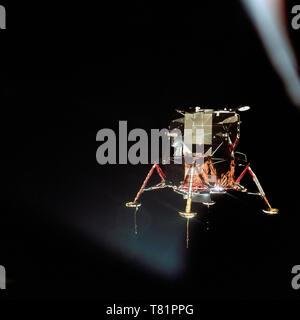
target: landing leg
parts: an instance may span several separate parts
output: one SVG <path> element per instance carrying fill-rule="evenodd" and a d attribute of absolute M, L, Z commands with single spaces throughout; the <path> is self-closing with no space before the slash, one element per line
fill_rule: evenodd
<path fill-rule="evenodd" d="M 146 186 L 148 181 L 152 175 L 155 168 L 162 180 L 162 183 L 165 183 L 165 176 L 158 164 L 155 163 L 150 170 L 145 179 L 134 200 L 135 201 L 129 202 L 128 201 L 125 205 L 130 208 L 135 208 L 134 215 L 134 232 L 137 236 L 137 230 L 136 215 L 138 210 L 141 205 L 142 204 L 137 202 L 144 190 Z"/>
<path fill-rule="evenodd" d="M 192 168 L 191 166 L 190 181 L 188 195 L 188 196 L 186 204 L 185 212 L 179 212 L 179 215 L 187 219 L 186 224 L 187 228 L 186 235 L 186 246 L 188 249 L 189 241 L 189 219 L 194 217 L 198 214 L 194 212 L 191 212 L 192 194 L 192 188 L 193 184 L 194 172 L 195 167 L 193 166 L 196 164 L 193 164 Z"/>
<path fill-rule="evenodd" d="M 269 202 L 266 197 L 265 193 L 255 174 L 249 166 L 248 169 L 248 170 L 252 177 L 259 191 L 261 196 L 264 200 L 268 207 L 267 209 L 263 209 L 262 211 L 267 214 L 270 215 L 274 215 L 279 213 L 279 210 L 275 208 L 272 208 Z"/>
<path fill-rule="evenodd" d="M 261 196 L 267 205 L 268 207 L 267 209 L 263 209 L 262 211 L 267 214 L 270 215 L 275 215 L 279 213 L 279 209 L 273 208 L 271 206 L 269 202 L 266 197 L 265 193 L 260 183 L 259 182 L 257 177 L 250 167 L 250 165 L 248 164 L 243 171 L 236 181 L 236 184 L 237 186 L 244 175 L 247 170 L 248 170 L 259 191 L 260 196 Z"/>

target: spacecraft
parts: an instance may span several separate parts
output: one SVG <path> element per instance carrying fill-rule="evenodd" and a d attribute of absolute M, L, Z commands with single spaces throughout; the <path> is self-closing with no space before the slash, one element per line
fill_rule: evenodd
<path fill-rule="evenodd" d="M 215 204 L 216 194 L 225 194 L 231 190 L 260 196 L 264 201 L 267 207 L 261 210 L 268 215 L 274 215 L 278 214 L 279 210 L 271 206 L 261 185 L 257 177 L 250 166 L 246 154 L 236 150 L 240 136 L 240 113 L 249 110 L 250 106 L 239 106 L 241 107 L 230 109 L 205 109 L 198 107 L 187 110 L 176 110 L 181 116 L 180 118 L 173 120 L 169 126 L 168 137 L 170 144 L 174 151 L 171 159 L 172 163 L 177 163 L 182 160 L 183 165 L 177 167 L 180 169 L 181 177 L 180 181 L 176 180 L 173 176 L 168 177 L 163 171 L 158 163 L 154 163 L 147 175 L 143 183 L 132 202 L 127 202 L 126 207 L 135 208 L 134 214 L 135 232 L 137 232 L 136 223 L 136 214 L 141 205 L 138 201 L 143 192 L 166 188 L 170 188 L 175 192 L 182 196 L 186 201 L 186 205 L 184 210 L 178 212 L 181 217 L 186 219 L 186 246 L 189 247 L 189 226 L 190 220 L 196 216 L 197 212 L 192 211 L 192 202 L 199 203 L 209 207 Z M 250 174 L 257 188 L 257 192 L 249 192 L 247 188 L 241 184 L 242 179 L 246 173 Z M 157 184 L 147 188 L 148 181 L 156 169 L 161 181 Z M 172 165 L 166 163 L 166 167 Z"/>

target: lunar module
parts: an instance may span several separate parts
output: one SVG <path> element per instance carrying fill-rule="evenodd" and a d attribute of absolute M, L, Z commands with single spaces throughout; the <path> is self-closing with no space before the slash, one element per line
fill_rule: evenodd
<path fill-rule="evenodd" d="M 154 163 L 142 185 L 133 201 L 126 203 L 127 207 L 135 208 L 135 233 L 136 231 L 136 213 L 142 204 L 138 202 L 143 192 L 165 188 L 170 188 L 175 192 L 183 196 L 186 201 L 185 210 L 179 212 L 180 216 L 186 219 L 186 245 L 188 248 L 189 242 L 189 221 L 198 214 L 192 211 L 192 202 L 201 203 L 209 208 L 215 203 L 214 194 L 226 194 L 228 191 L 233 190 L 250 194 L 257 194 L 263 199 L 268 207 L 262 210 L 266 215 L 273 215 L 278 214 L 279 210 L 272 207 L 271 206 L 257 177 L 251 168 L 249 163 L 245 154 L 236 150 L 240 136 L 240 112 L 249 110 L 250 106 L 240 106 L 239 108 L 218 110 L 210 109 L 204 109 L 197 107 L 189 111 L 175 110 L 181 114 L 181 117 L 172 121 L 167 134 L 170 144 L 173 149 L 173 153 L 170 159 L 175 166 L 181 163 L 180 169 L 181 177 L 180 181 L 167 176 L 160 167 L 158 163 Z M 240 183 L 247 172 L 250 174 L 259 192 L 248 192 L 247 188 Z M 155 170 L 156 170 L 162 180 L 159 183 L 151 187 L 146 188 L 148 181 Z"/>

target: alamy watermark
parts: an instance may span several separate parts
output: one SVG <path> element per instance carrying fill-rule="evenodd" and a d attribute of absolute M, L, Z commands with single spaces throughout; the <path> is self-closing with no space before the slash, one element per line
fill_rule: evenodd
<path fill-rule="evenodd" d="M 293 266 L 291 273 L 295 275 L 292 279 L 291 284 L 293 289 L 298 290 L 300 289 L 300 265 L 297 265 Z"/>
<path fill-rule="evenodd" d="M 96 160 L 100 165 L 111 164 L 150 164 L 158 163 L 169 164 L 172 158 L 175 164 L 182 164 L 183 158 L 186 163 L 191 164 L 195 161 L 199 164 L 203 163 L 204 145 L 204 129 L 184 129 L 184 136 L 180 130 L 176 128 L 172 130 L 164 129 L 151 129 L 150 139 L 148 133 L 143 129 L 137 128 L 127 132 L 127 121 L 119 121 L 119 133 L 117 134 L 111 129 L 106 128 L 98 131 L 95 140 L 102 143 L 98 148 L 96 154 Z M 132 144 L 128 150 L 128 143 Z M 196 159 L 193 155 L 197 155 Z"/>
<path fill-rule="evenodd" d="M 6 29 L 6 10 L 4 6 L 0 5 L 0 29 Z"/>
<path fill-rule="evenodd" d="M 293 15 L 294 14 L 295 14 L 292 19 L 291 24 L 293 29 L 297 30 L 300 29 L 300 4 L 298 5 L 293 6 L 291 11 Z"/>
<path fill-rule="evenodd" d="M 6 273 L 5 269 L 1 264 L 0 266 L 0 289 L 6 289 Z"/>

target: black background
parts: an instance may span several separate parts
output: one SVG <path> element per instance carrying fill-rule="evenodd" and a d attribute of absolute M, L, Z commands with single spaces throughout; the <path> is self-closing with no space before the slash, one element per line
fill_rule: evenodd
<path fill-rule="evenodd" d="M 274 70 L 249 19 L 238 1 L 226 2 L 186 3 L 138 1 L 100 5 L 70 3 L 64 7 L 59 3 L 7 5 L 7 30 L 1 33 L 1 76 L 2 182 L 5 207 L 1 212 L 1 240 L 0 263 L 7 268 L 8 290 L 0 294 L 7 299 L 53 299 L 90 298 L 113 302 L 136 301 L 200 301 L 207 299 L 296 299 L 298 293 L 291 288 L 291 267 L 299 263 L 298 156 L 298 109 L 291 103 L 277 74 Z M 233 198 L 225 196 L 211 209 L 211 229 L 208 233 L 199 219 L 191 225 L 191 247 L 185 251 L 185 223 L 176 213 L 186 205 L 179 196 L 167 190 L 144 194 L 142 208 L 138 214 L 139 235 L 135 238 L 132 228 L 132 211 L 125 208 L 124 203 L 132 199 L 152 165 L 98 165 L 95 158 L 97 146 L 96 133 L 103 128 L 118 129 L 118 120 L 128 120 L 128 128 L 164 128 L 177 116 L 174 109 L 197 106 L 217 108 L 236 106 L 241 104 L 250 105 L 252 110 L 242 115 L 241 138 L 238 149 L 246 153 L 273 206 L 279 208 L 281 215 L 274 217 L 264 216 L 260 209 L 264 207 L 263 201 L 252 196 Z M 289 28 L 290 36 L 299 58 L 299 32 Z M 287 22 L 291 20 L 291 2 L 286 9 Z M 202 215 L 206 208 L 198 207 Z"/>

